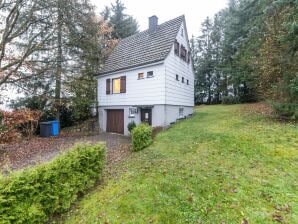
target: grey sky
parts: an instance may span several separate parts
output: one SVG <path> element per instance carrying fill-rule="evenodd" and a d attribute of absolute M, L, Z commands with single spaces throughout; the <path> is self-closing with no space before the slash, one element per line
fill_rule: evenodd
<path fill-rule="evenodd" d="M 121 0 L 125 5 L 127 9 L 127 13 L 135 17 L 139 23 L 141 31 L 147 29 L 148 23 L 148 17 L 155 15 L 159 18 L 159 23 L 161 23 L 181 15 L 184 14 L 186 17 L 187 26 L 189 35 L 190 38 L 193 35 L 197 36 L 199 34 L 200 26 L 204 19 L 208 16 L 212 17 L 218 11 L 226 6 L 227 0 L 165 0 L 152 0 L 148 1 L 140 0 Z M 105 5 L 109 6 L 116 1 L 114 0 L 91 0 L 92 3 L 97 6 L 97 11 L 101 11 Z"/>

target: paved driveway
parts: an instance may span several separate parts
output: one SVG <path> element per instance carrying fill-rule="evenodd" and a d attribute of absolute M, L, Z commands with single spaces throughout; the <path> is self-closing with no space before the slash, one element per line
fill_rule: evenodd
<path fill-rule="evenodd" d="M 76 143 L 81 142 L 89 142 L 93 143 L 100 142 L 105 142 L 107 146 L 108 150 L 107 155 L 107 159 L 108 163 L 116 162 L 121 160 L 127 156 L 129 152 L 130 138 L 125 136 L 115 134 L 105 133 L 101 133 L 97 135 L 87 136 L 80 136 L 82 135 L 71 136 L 62 134 L 58 137 L 45 138 L 35 137 L 32 139 L 19 142 L 7 145 L 0 145 L 0 168 L 4 173 L 11 169 L 18 169 L 37 164 L 51 159 L 61 152 L 67 150 Z"/>

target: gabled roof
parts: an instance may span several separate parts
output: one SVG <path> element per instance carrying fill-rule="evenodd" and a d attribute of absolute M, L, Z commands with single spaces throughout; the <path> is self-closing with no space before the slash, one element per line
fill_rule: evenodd
<path fill-rule="evenodd" d="M 163 61 L 169 53 L 174 42 L 182 22 L 184 21 L 184 15 L 168 21 L 159 25 L 154 33 L 150 33 L 148 29 L 144 31 L 131 36 L 120 40 L 118 44 L 108 58 L 104 66 L 99 75 L 101 75 L 113 72 L 153 63 Z"/>

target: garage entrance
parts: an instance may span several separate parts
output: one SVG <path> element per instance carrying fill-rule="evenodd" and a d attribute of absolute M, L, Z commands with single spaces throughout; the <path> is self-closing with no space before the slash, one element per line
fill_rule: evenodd
<path fill-rule="evenodd" d="M 115 133 L 124 134 L 124 111 L 125 110 L 121 109 L 113 110 L 107 110 L 107 122 L 106 131 L 109 132 Z"/>

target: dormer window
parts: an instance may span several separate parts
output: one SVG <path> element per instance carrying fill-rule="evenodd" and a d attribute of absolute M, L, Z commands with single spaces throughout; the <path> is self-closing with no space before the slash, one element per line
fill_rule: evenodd
<path fill-rule="evenodd" d="M 186 61 L 187 53 L 187 51 L 183 45 L 181 45 L 180 53 L 180 57 L 185 61 Z"/>
<path fill-rule="evenodd" d="M 174 52 L 178 57 L 179 55 L 179 44 L 177 40 L 175 40 L 174 47 Z"/>

